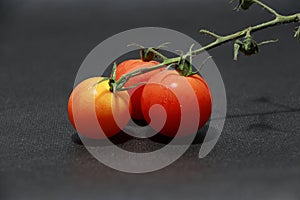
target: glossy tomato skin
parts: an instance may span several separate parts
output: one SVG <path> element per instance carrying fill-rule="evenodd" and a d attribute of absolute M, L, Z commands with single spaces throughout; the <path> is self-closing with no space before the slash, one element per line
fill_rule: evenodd
<path fill-rule="evenodd" d="M 185 126 L 195 126 L 198 122 L 198 126 L 196 130 L 200 128 L 209 120 L 212 109 L 212 97 L 208 86 L 204 79 L 198 75 L 194 75 L 186 77 L 182 76 L 175 70 L 166 70 L 160 74 L 152 77 L 144 88 L 141 101 L 142 111 L 147 122 L 157 131 L 169 137 L 175 137 L 181 122 L 181 117 L 189 118 L 192 116 L 200 115 L 195 122 L 187 122 Z M 156 104 L 163 106 L 167 116 L 165 123 L 162 129 L 159 128 L 162 114 L 160 111 L 156 113 L 152 113 L 150 118 L 150 108 Z M 177 136 L 184 136 L 196 133 L 187 127 L 183 127 L 185 131 Z M 181 109 L 185 109 L 183 114 Z"/>
<path fill-rule="evenodd" d="M 160 63 L 156 61 L 152 61 L 146 62 L 140 59 L 137 59 L 133 60 L 127 60 L 121 63 L 117 66 L 116 73 L 116 80 L 117 80 L 123 75 L 130 72 L 143 68 L 153 67 L 154 66 L 160 64 Z M 130 97 L 132 108 L 132 118 L 135 119 L 140 120 L 144 120 L 144 117 L 141 108 L 141 98 L 142 92 L 144 88 L 144 84 L 133 89 L 128 90 Z M 139 83 L 148 82 L 149 79 L 160 72 L 166 68 L 161 68 L 156 70 L 143 74 L 133 77 L 125 84 L 125 87 L 129 87 Z"/>
<path fill-rule="evenodd" d="M 102 139 L 106 137 L 110 137 L 118 133 L 122 129 L 126 126 L 130 119 L 130 112 L 131 108 L 130 103 L 130 99 L 129 95 L 126 91 L 118 92 L 114 95 L 109 89 L 108 81 L 103 81 L 102 83 L 95 85 L 98 81 L 102 80 L 102 77 L 94 77 L 85 80 L 78 84 L 72 92 L 69 98 L 68 105 L 68 112 L 70 121 L 72 125 L 77 131 L 77 132 L 86 137 L 92 139 Z"/>

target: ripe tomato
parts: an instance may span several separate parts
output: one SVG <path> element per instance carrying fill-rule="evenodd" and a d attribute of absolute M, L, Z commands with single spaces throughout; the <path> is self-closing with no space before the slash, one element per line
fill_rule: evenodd
<path fill-rule="evenodd" d="M 167 136 L 174 137 L 178 131 L 183 118 L 185 121 L 181 129 L 179 136 L 183 136 L 193 134 L 207 122 L 210 117 L 212 109 L 212 100 L 209 88 L 205 80 L 198 75 L 193 75 L 186 77 L 182 76 L 175 70 L 167 70 L 157 75 L 152 77 L 145 86 L 142 94 L 141 103 L 142 111 L 147 122 L 157 131 Z M 157 104 L 163 106 L 166 116 L 166 120 L 163 125 L 162 118 L 163 114 L 161 109 L 155 109 Z M 190 128 L 194 125 L 194 129 Z M 200 116 L 197 118 L 194 116 Z M 195 119 L 193 122 L 192 118 Z"/>
<path fill-rule="evenodd" d="M 116 73 L 116 80 L 117 80 L 123 75 L 130 72 L 143 68 L 145 68 L 152 67 L 161 63 L 154 61 L 152 61 L 146 62 L 140 59 L 136 59 L 138 60 L 128 60 L 121 63 L 117 66 Z M 128 90 L 130 97 L 132 108 L 132 117 L 133 119 L 142 120 L 144 119 L 141 109 L 141 97 L 144 86 L 145 85 L 142 85 L 135 88 Z M 128 87 L 129 87 L 139 83 L 146 82 L 154 75 L 162 71 L 165 68 L 161 68 L 156 70 L 143 74 L 130 78 L 128 82 L 123 86 Z"/>
<path fill-rule="evenodd" d="M 85 80 L 75 87 L 71 94 L 69 98 L 68 105 L 68 112 L 70 121 L 74 128 L 82 135 L 89 138 L 96 139 L 101 139 L 112 136 L 118 133 L 122 129 L 126 126 L 130 119 L 130 98 L 127 91 L 117 92 L 114 94 L 110 92 L 109 87 L 108 80 L 95 85 L 95 83 L 99 82 L 103 77 L 94 77 Z M 100 126 L 101 126 L 103 131 L 101 131 Z"/>

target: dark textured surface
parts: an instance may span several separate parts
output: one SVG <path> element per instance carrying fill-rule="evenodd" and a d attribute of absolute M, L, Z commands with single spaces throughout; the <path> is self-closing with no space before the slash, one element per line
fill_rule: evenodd
<path fill-rule="evenodd" d="M 121 173 L 104 166 L 93 158 L 82 146 L 72 143 L 71 136 L 74 132 L 68 121 L 66 103 L 78 68 L 85 57 L 93 47 L 108 37 L 126 29 L 144 26 L 160 26 L 174 29 L 189 35 L 204 45 L 211 39 L 198 34 L 198 29 L 205 27 L 225 34 L 270 17 L 261 8 L 253 7 L 250 12 L 232 12 L 233 5 L 229 5 L 226 0 L 202 1 L 189 0 L 185 1 L 174 0 L 160 1 L 78 1 L 57 0 L 25 1 L 0 1 L 0 115 L 0 199 L 183 199 L 280 199 L 295 200 L 300 198 L 300 103 L 299 58 L 300 46 L 292 36 L 295 24 L 272 28 L 255 35 L 258 40 L 280 38 L 280 42 L 263 47 L 260 54 L 250 57 L 241 57 L 238 62 L 232 62 L 232 43 L 210 51 L 224 79 L 228 101 L 228 115 L 223 133 L 216 146 L 208 156 L 200 160 L 196 158 L 201 144 L 194 144 L 183 157 L 165 169 L 151 173 L 138 175 Z M 265 0 L 284 13 L 292 13 L 300 10 L 299 0 L 279 1 Z M 128 149 L 137 146 L 136 141 L 130 141 L 124 144 Z"/>

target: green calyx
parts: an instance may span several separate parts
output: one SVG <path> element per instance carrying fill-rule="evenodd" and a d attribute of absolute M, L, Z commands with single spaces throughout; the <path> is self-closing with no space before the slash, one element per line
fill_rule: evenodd
<path fill-rule="evenodd" d="M 235 41 L 234 46 L 234 60 L 237 60 L 238 55 L 239 51 L 243 53 L 248 56 L 250 55 L 257 54 L 259 51 L 259 46 L 266 44 L 273 43 L 273 42 L 277 42 L 279 40 L 270 40 L 264 41 L 260 43 L 257 43 L 250 34 L 251 29 L 250 27 L 243 41 L 237 40 Z"/>
<path fill-rule="evenodd" d="M 154 48 L 152 47 L 146 48 L 142 48 L 140 52 L 140 56 L 143 61 L 148 62 L 154 60 L 155 60 L 155 58 L 162 60 L 166 60 L 169 59 L 158 51 L 161 49 L 166 48 L 168 44 L 171 44 L 168 42 L 164 42 L 166 43 L 163 43 Z"/>
<path fill-rule="evenodd" d="M 154 50 L 157 51 L 157 49 L 152 48 L 148 48 L 146 49 L 141 49 L 140 52 L 140 56 L 141 60 L 145 61 L 143 62 L 148 62 L 154 60 L 155 56 L 154 52 L 150 50 Z"/>
<path fill-rule="evenodd" d="M 244 10 L 246 10 L 250 8 L 253 3 L 256 3 L 252 0 L 239 0 L 239 2 L 235 9 L 236 10 L 240 10 L 242 8 Z M 232 0 L 231 2 L 235 1 L 236 0 Z"/>
<path fill-rule="evenodd" d="M 249 37 L 246 36 L 244 41 L 236 40 L 236 41 L 234 45 L 234 60 L 237 60 L 238 52 L 240 51 L 246 55 L 250 55 L 255 54 L 259 52 L 258 44 L 257 43 L 251 36 Z"/>
<path fill-rule="evenodd" d="M 181 60 L 176 66 L 175 64 L 175 68 L 181 75 L 186 77 L 194 75 L 199 73 L 208 60 L 212 58 L 212 56 L 207 57 L 204 61 L 203 61 L 198 70 L 194 71 L 193 72 L 193 67 L 191 59 L 188 63 L 185 59 L 181 59 Z"/>
<path fill-rule="evenodd" d="M 183 76 L 188 77 L 186 76 L 190 76 L 197 73 L 199 72 L 193 72 L 193 68 L 192 64 L 187 62 L 185 59 L 181 59 L 179 63 L 175 65 L 175 69 Z"/>
<path fill-rule="evenodd" d="M 116 72 L 116 68 L 117 66 L 116 61 L 113 66 L 112 72 L 110 78 L 106 77 L 105 77 L 93 85 L 95 86 L 103 82 L 108 80 L 109 88 L 110 92 L 111 92 L 115 93 L 117 90 Z"/>
<path fill-rule="evenodd" d="M 145 48 L 145 47 L 141 45 L 136 43 L 132 43 L 126 46 L 135 46 L 140 48 L 140 58 L 145 62 L 153 61 L 156 58 L 163 60 L 163 61 L 167 59 L 164 55 L 159 52 L 157 52 L 161 49 L 166 48 L 169 43 L 170 45 L 170 42 L 166 42 L 161 44 L 156 47 L 151 47 Z"/>
<path fill-rule="evenodd" d="M 249 9 L 250 7 L 254 2 L 251 0 L 240 0 L 239 3 L 240 3 L 240 7 L 245 10 Z"/>

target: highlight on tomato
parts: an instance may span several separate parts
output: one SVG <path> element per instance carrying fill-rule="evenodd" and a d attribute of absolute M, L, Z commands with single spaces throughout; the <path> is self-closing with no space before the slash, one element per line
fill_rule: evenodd
<path fill-rule="evenodd" d="M 152 77 L 145 86 L 142 93 L 141 104 L 142 112 L 147 122 L 155 130 L 166 136 L 173 137 L 178 133 L 178 136 L 186 136 L 191 134 L 195 134 L 197 130 L 201 128 L 209 119 L 212 111 L 212 98 L 209 87 L 203 78 L 197 74 L 186 76 L 184 76 L 176 70 L 166 70 Z M 166 120 L 164 125 L 162 128 L 160 124 L 162 113 L 160 110 L 150 110 L 158 107 L 154 105 L 159 105 L 163 107 L 166 115 Z M 197 125 L 195 130 L 193 126 Z M 179 133 L 179 127 L 182 131 Z M 198 119 L 194 117 L 198 115 Z"/>
<path fill-rule="evenodd" d="M 92 139 L 101 139 L 112 136 L 118 133 L 126 126 L 130 119 L 131 108 L 129 95 L 127 91 L 119 91 L 115 93 L 111 92 L 109 84 L 109 80 L 103 80 L 103 77 L 93 77 L 85 80 L 78 84 L 72 92 L 69 98 L 68 105 L 68 113 L 70 121 L 73 126 L 77 131 L 77 132 L 86 137 Z"/>
<path fill-rule="evenodd" d="M 119 80 L 121 76 L 129 73 L 136 70 L 148 68 L 155 66 L 161 63 L 158 62 L 153 60 L 148 61 L 144 61 L 141 59 L 134 59 L 132 60 L 127 60 L 119 64 L 116 69 L 116 80 Z M 141 107 L 141 97 L 145 84 L 144 86 L 143 84 L 128 90 L 130 97 L 132 108 L 132 118 L 138 120 L 144 120 L 144 118 Z M 129 87 L 142 83 L 147 83 L 151 77 L 157 74 L 165 69 L 165 67 L 158 69 L 130 78 L 126 84 L 123 86 L 128 87 Z"/>

